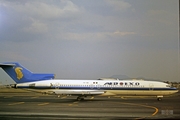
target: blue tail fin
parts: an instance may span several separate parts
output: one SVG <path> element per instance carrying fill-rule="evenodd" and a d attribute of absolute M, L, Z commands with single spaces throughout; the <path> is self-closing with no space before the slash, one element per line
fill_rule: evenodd
<path fill-rule="evenodd" d="M 19 83 L 30 82 L 44 80 L 54 79 L 54 76 L 56 75 L 52 74 L 41 74 L 33 73 L 19 64 L 20 63 L 12 62 L 9 62 L 5 63 L 0 63 L 0 67 L 16 82 L 17 83 Z"/>

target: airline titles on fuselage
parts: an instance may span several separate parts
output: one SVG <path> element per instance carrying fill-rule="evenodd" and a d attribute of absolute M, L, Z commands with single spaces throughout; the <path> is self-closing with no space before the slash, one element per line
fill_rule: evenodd
<path fill-rule="evenodd" d="M 81 84 L 73 84 L 75 85 L 71 84 L 63 84 L 59 83 L 51 84 L 51 86 L 59 87 L 62 86 L 88 86 L 86 87 L 90 86 L 89 87 L 97 86 L 101 87 L 99 86 L 104 87 L 102 86 L 106 87 L 110 86 L 119 87 L 142 87 L 144 86 L 139 84 L 141 83 L 137 82 L 106 82 L 102 84 L 101 82 L 101 84 L 98 82 L 91 82 L 93 83 L 87 82 L 83 82 L 83 84 L 79 85 Z"/>
<path fill-rule="evenodd" d="M 103 85 L 117 85 L 124 86 L 122 85 L 129 86 L 139 86 L 141 84 L 138 82 L 118 82 L 120 83 L 116 82 L 107 82 Z"/>

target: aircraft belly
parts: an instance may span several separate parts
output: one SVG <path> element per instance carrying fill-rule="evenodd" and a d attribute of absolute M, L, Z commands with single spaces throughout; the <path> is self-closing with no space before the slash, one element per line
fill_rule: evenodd
<path fill-rule="evenodd" d="M 151 96 L 164 95 L 169 95 L 177 92 L 179 90 L 168 90 L 164 91 L 160 90 L 75 90 L 59 89 L 43 89 L 39 90 L 35 89 L 28 89 L 28 90 L 39 92 L 47 93 L 51 94 L 64 95 L 93 95 L 110 96 L 117 95 L 130 96 L 134 95 L 141 96 L 149 96 L 153 95 Z"/>
<path fill-rule="evenodd" d="M 105 91 L 95 90 L 64 90 L 60 89 L 62 90 L 50 90 L 52 91 L 56 94 L 65 94 L 76 95 L 80 95 L 78 94 L 83 95 L 97 95 L 105 93 L 103 92 Z"/>
<path fill-rule="evenodd" d="M 136 96 L 140 95 L 145 96 L 150 95 L 154 96 L 152 95 L 167 95 L 172 94 L 178 91 L 170 91 L 166 90 L 168 91 L 156 90 L 157 91 L 153 90 L 118 90 L 120 91 L 114 90 L 109 90 L 104 94 L 102 95 L 127 95 L 125 96 L 132 95 L 138 95 Z"/>

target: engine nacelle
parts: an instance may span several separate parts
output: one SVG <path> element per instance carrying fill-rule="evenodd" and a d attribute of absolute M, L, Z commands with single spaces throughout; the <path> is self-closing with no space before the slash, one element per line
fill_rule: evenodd
<path fill-rule="evenodd" d="M 43 89 L 47 88 L 51 88 L 51 84 L 43 83 L 22 83 L 20 84 L 16 84 L 16 86 L 14 87 L 19 88 L 45 88 Z"/>

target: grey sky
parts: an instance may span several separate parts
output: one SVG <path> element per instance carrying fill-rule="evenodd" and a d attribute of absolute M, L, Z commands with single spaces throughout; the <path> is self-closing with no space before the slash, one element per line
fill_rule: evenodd
<path fill-rule="evenodd" d="M 140 77 L 172 81 L 180 81 L 179 59 L 178 52 L 179 39 L 178 36 L 178 23 L 179 5 L 178 0 L 70 0 L 33 0 L 29 1 L 25 0 L 0 0 L 0 62 L 13 61 L 19 62 L 33 72 L 55 73 L 57 78 L 76 79 L 97 79 L 103 77 L 109 77 L 113 75 L 126 75 L 133 78 Z M 2 83 L 6 80 L 11 81 L 2 69 L 0 71 L 0 79 Z"/>

